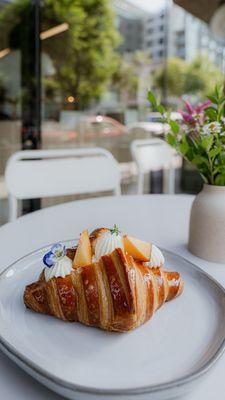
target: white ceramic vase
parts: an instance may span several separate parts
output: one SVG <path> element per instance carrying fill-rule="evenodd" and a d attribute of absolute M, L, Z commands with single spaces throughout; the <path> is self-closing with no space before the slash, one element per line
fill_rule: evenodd
<path fill-rule="evenodd" d="M 225 263 L 225 186 L 214 186 L 205 184 L 202 191 L 197 195 L 192 205 L 189 232 L 189 242 L 188 246 L 190 251 L 195 255 L 208 261 L 221 263 Z"/>

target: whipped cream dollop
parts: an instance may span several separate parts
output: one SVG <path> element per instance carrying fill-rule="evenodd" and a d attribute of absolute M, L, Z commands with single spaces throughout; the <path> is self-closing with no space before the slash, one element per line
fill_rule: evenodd
<path fill-rule="evenodd" d="M 49 267 L 46 266 L 44 270 L 45 280 L 48 281 L 52 278 L 56 277 L 60 277 L 64 278 L 66 276 L 70 274 L 73 269 L 72 261 L 69 257 L 65 256 L 57 260 L 53 266 Z"/>
<path fill-rule="evenodd" d="M 71 273 L 73 266 L 72 260 L 68 257 L 66 255 L 66 250 L 65 246 L 60 243 L 57 243 L 52 246 L 51 250 L 46 253 L 43 258 L 43 262 L 46 266 L 44 270 L 45 280 L 48 281 L 53 278 L 56 277 L 61 277 L 63 278 Z"/>
<path fill-rule="evenodd" d="M 119 248 L 124 249 L 122 236 L 117 232 L 112 231 L 114 230 L 109 230 L 104 232 L 97 238 L 95 246 L 95 250 L 94 261 L 98 261 L 104 255 L 112 253 L 116 248 Z"/>
<path fill-rule="evenodd" d="M 149 262 L 145 263 L 146 266 L 153 267 L 162 267 L 164 265 L 165 261 L 165 259 L 161 251 L 158 247 L 153 244 L 152 243 L 151 257 Z"/>

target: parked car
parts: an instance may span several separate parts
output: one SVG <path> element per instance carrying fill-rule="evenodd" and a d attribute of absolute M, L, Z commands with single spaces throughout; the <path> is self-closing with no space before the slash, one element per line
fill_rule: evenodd
<path fill-rule="evenodd" d="M 68 146 L 70 143 L 74 145 L 76 144 L 83 145 L 96 145 L 105 147 L 114 146 L 118 146 L 116 142 L 117 138 L 120 139 L 127 131 L 125 126 L 112 118 L 104 116 L 81 116 L 71 119 L 71 115 L 65 114 L 63 122 L 46 121 L 42 124 L 43 138 L 43 143 L 45 148 Z"/>
<path fill-rule="evenodd" d="M 78 125 L 77 130 L 79 131 L 80 135 L 86 137 L 86 138 L 103 137 L 121 136 L 127 132 L 126 127 L 122 124 L 114 119 L 106 116 L 98 115 L 96 116 L 86 116 L 81 118 Z"/>
<path fill-rule="evenodd" d="M 162 118 L 161 114 L 158 112 L 152 112 L 148 114 L 147 119 L 148 122 L 161 122 Z M 182 115 L 178 112 L 171 112 L 171 114 L 170 115 L 172 120 L 177 121 L 182 121 Z"/>
<path fill-rule="evenodd" d="M 153 136 L 162 137 L 169 131 L 169 127 L 168 124 L 162 122 L 162 117 L 160 113 L 156 112 L 153 112 L 148 115 L 147 120 L 148 121 L 135 122 L 131 124 L 128 125 L 128 129 L 129 133 L 136 133 L 136 137 L 140 137 L 140 138 L 144 136 L 146 137 Z M 171 117 L 174 121 L 178 121 L 182 120 L 182 117 L 180 113 L 176 112 L 172 112 Z"/>
<path fill-rule="evenodd" d="M 135 137 L 141 138 L 144 137 L 149 138 L 147 137 L 156 136 L 164 136 L 164 135 L 168 130 L 169 129 L 168 125 L 161 122 L 148 122 L 142 121 L 144 122 L 135 122 L 131 124 L 128 125 L 128 129 L 129 133 L 135 134 Z"/>

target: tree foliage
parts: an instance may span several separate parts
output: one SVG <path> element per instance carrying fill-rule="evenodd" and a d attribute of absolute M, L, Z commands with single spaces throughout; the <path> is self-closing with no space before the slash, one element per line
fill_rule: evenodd
<path fill-rule="evenodd" d="M 223 78 L 220 71 L 206 56 L 202 57 L 199 56 L 190 63 L 178 58 L 172 58 L 168 60 L 166 72 L 165 71 L 165 66 L 162 66 L 156 74 L 154 80 L 155 86 L 161 90 L 163 89 L 165 80 L 165 75 L 166 73 L 167 87 L 169 95 L 178 97 L 187 94 L 197 94 L 200 98 L 212 93 L 213 89 L 217 83 L 221 83 Z"/>
<path fill-rule="evenodd" d="M 167 64 L 166 70 L 165 72 L 165 67 L 164 65 L 160 67 L 160 69 L 156 73 L 154 77 L 154 82 L 155 86 L 161 90 L 163 90 L 165 84 L 165 80 L 166 78 L 166 82 L 168 93 L 173 96 L 180 96 L 184 93 L 185 77 L 186 64 L 185 61 L 178 58 L 170 58 Z"/>
<path fill-rule="evenodd" d="M 115 50 L 119 43 L 120 39 L 118 34 L 114 26 L 114 15 L 111 9 L 110 0 L 45 0 L 41 13 L 42 26 L 40 30 L 44 31 L 64 22 L 69 23 L 69 29 L 62 33 L 42 41 L 42 48 L 44 52 L 48 53 L 53 62 L 55 70 L 55 79 L 58 84 L 63 97 L 71 95 L 79 99 L 79 107 L 82 108 L 88 105 L 91 101 L 100 97 L 117 66 L 117 58 Z M 1 18 L 0 23 L 6 20 L 11 22 L 7 24 L 9 30 L 9 35 L 16 30 L 22 30 L 21 22 L 21 18 L 30 5 L 30 1 L 26 0 L 18 0 L 6 7 Z"/>
<path fill-rule="evenodd" d="M 138 85 L 140 80 L 140 76 L 143 68 L 150 67 L 150 59 L 149 54 L 142 50 L 138 50 L 128 57 L 120 57 L 118 54 L 118 66 L 113 76 L 112 82 L 113 86 L 117 91 L 122 102 L 126 103 L 128 99 L 136 100 L 138 88 Z"/>
<path fill-rule="evenodd" d="M 122 57 L 118 57 L 118 67 L 113 75 L 112 81 L 112 85 L 119 95 L 120 100 L 122 103 L 126 103 L 129 98 L 131 98 L 135 97 L 137 91 L 138 83 L 138 78 L 136 74 L 136 70 L 132 62 L 129 62 Z"/>
<path fill-rule="evenodd" d="M 197 56 L 192 62 L 187 64 L 186 73 L 185 89 L 186 93 L 194 93 L 201 92 L 203 97 L 207 96 L 213 93 L 214 89 L 217 84 L 221 84 L 223 81 L 223 77 L 222 73 L 216 65 L 206 56 Z"/>

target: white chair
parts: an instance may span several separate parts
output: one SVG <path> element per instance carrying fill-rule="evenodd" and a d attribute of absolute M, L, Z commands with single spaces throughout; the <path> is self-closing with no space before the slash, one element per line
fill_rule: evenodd
<path fill-rule="evenodd" d="M 144 176 L 147 172 L 159 170 L 163 170 L 163 193 L 168 193 L 173 194 L 175 190 L 175 181 L 174 158 L 175 154 L 173 149 L 164 141 L 160 139 L 153 139 L 134 140 L 131 144 L 131 152 L 133 160 L 136 162 L 138 169 L 138 193 L 141 194 L 144 192 Z"/>
<path fill-rule="evenodd" d="M 78 194 L 88 194 L 111 191 L 116 195 L 120 195 L 120 174 L 119 165 L 111 153 L 104 149 L 100 148 L 78 148 L 76 149 L 44 150 L 21 151 L 12 155 L 9 159 L 6 166 L 5 177 L 6 184 L 9 195 L 9 220 L 12 221 L 17 218 L 18 208 L 18 200 L 30 199 Z"/>

